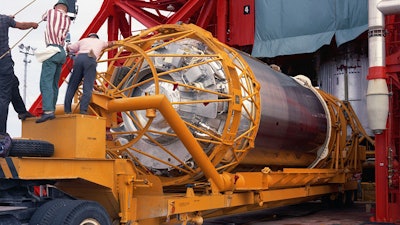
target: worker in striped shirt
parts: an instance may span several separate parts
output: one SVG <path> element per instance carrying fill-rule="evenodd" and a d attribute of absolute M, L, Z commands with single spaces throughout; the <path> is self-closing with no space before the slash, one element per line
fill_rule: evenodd
<path fill-rule="evenodd" d="M 64 0 L 60 0 L 54 5 L 53 9 L 48 10 L 43 16 L 43 20 L 46 21 L 45 41 L 47 46 L 54 47 L 59 49 L 42 63 L 42 69 L 40 79 L 40 89 L 42 96 L 42 105 L 43 113 L 39 119 L 35 122 L 40 123 L 55 118 L 55 108 L 58 96 L 58 82 L 60 78 L 62 66 L 66 60 L 66 53 L 64 49 L 65 40 L 70 27 L 71 21 L 67 14 L 68 10 L 68 3 Z"/>

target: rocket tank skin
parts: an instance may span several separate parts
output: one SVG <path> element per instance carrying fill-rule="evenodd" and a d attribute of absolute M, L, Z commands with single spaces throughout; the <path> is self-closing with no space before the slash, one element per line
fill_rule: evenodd
<path fill-rule="evenodd" d="M 274 70 L 264 63 L 242 53 L 243 57 L 249 65 L 255 75 L 258 82 L 260 81 L 261 117 L 258 134 L 255 143 L 255 149 L 251 150 L 248 155 L 242 162 L 246 164 L 265 164 L 265 156 L 288 154 L 294 154 L 298 160 L 290 161 L 288 160 L 280 161 L 274 156 L 272 160 L 268 160 L 267 165 L 288 166 L 297 166 L 306 167 L 310 166 L 310 162 L 314 160 L 319 150 L 325 148 L 329 130 L 329 114 L 327 113 L 325 104 L 317 92 L 313 91 L 312 87 L 306 87 L 300 84 L 296 79 Z"/>

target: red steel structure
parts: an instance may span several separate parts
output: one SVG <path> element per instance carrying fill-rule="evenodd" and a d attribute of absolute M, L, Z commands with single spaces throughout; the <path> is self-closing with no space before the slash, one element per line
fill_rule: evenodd
<path fill-rule="evenodd" d="M 147 27 L 151 27 L 163 24 L 172 24 L 180 22 L 195 24 L 211 32 L 221 41 L 233 47 L 242 48 L 251 47 L 254 39 L 254 0 L 152 0 L 148 1 L 140 0 L 104 0 L 102 6 L 97 14 L 82 36 L 84 37 L 93 32 L 98 32 L 103 25 L 107 23 L 108 40 L 116 40 L 121 36 L 125 38 L 132 35 L 132 17 Z M 61 78 L 59 82 L 60 87 L 70 72 L 68 68 L 72 68 L 72 59 L 68 58 L 62 69 Z M 33 114 L 38 115 L 42 113 L 42 99 L 40 95 L 39 97 L 33 104 L 30 110 Z"/>
<path fill-rule="evenodd" d="M 375 135 L 375 172 L 376 194 L 376 208 L 375 216 L 371 220 L 378 222 L 395 222 L 400 220 L 400 204 L 399 181 L 399 169 L 400 129 L 400 104 L 400 82 L 399 78 L 400 72 L 400 15 L 391 15 L 386 17 L 386 66 L 386 78 L 389 90 L 389 115 L 387 123 L 387 129 L 381 134 Z"/>
<path fill-rule="evenodd" d="M 108 40 L 116 40 L 121 36 L 125 38 L 131 36 L 133 27 L 131 18 L 135 19 L 147 27 L 151 27 L 163 24 L 172 24 L 180 22 L 195 24 L 209 31 L 222 42 L 239 49 L 246 50 L 251 49 L 254 40 L 255 20 L 255 5 L 254 0 L 151 0 L 147 1 L 141 0 L 104 0 L 101 9 L 81 37 L 86 37 L 89 33 L 98 32 L 103 25 L 107 23 Z M 387 129 L 381 134 L 375 135 L 375 153 L 376 163 L 375 170 L 376 192 L 376 214 L 371 220 L 378 222 L 391 222 L 400 220 L 399 169 L 400 129 L 400 79 L 400 32 L 400 15 L 386 17 L 386 27 L 388 32 L 386 38 L 386 67 L 387 81 L 390 92 L 389 109 L 389 117 L 387 123 Z M 68 58 L 63 67 L 59 83 L 60 87 L 68 75 L 72 66 L 72 59 Z M 42 100 L 40 95 L 29 110 L 37 116 L 42 112 Z"/>

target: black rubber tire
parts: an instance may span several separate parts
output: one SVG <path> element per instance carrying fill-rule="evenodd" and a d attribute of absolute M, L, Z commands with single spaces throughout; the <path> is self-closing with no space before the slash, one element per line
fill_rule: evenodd
<path fill-rule="evenodd" d="M 29 222 L 29 225 L 48 225 L 53 224 L 54 217 L 61 211 L 60 208 L 66 207 L 67 203 L 66 202 L 70 200 L 59 199 L 55 199 L 48 202 L 39 207 L 34 213 Z"/>
<path fill-rule="evenodd" d="M 8 133 L 0 132 L 0 157 L 7 157 L 9 154 L 10 150 L 12 146 L 12 140 L 9 134 Z"/>
<path fill-rule="evenodd" d="M 105 225 L 112 225 L 111 220 L 107 212 L 101 205 L 96 202 L 92 201 L 80 200 L 70 200 L 65 203 L 67 203 L 66 207 L 60 208 L 59 212 L 54 219 L 53 225 L 57 225 L 61 224 L 66 225 L 73 225 L 80 224 L 86 220 L 86 224 L 98 225 L 96 224 Z"/>
<path fill-rule="evenodd" d="M 9 156 L 20 157 L 49 157 L 53 155 L 54 153 L 54 146 L 52 143 L 45 141 L 40 140 L 20 139 L 12 139 L 12 145 L 9 154 Z"/>

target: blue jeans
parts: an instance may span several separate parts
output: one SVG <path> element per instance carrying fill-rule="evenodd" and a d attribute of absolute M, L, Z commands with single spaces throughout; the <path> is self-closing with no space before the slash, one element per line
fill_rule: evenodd
<path fill-rule="evenodd" d="M 83 80 L 83 93 L 80 100 L 80 113 L 86 114 L 91 99 L 94 82 L 96 78 L 96 71 L 97 63 L 95 58 L 90 57 L 85 53 L 81 53 L 76 56 L 74 60 L 73 72 L 70 77 L 64 101 L 64 111 L 67 113 L 71 113 L 71 108 L 72 100 L 82 80 Z"/>
<path fill-rule="evenodd" d="M 42 68 L 40 80 L 40 89 L 42 96 L 42 107 L 43 111 L 50 111 L 54 112 L 57 101 L 59 88 L 58 87 L 58 83 L 60 78 L 62 66 L 66 60 L 66 55 L 65 51 L 63 47 L 59 46 L 61 52 L 54 55 L 42 63 Z"/>

